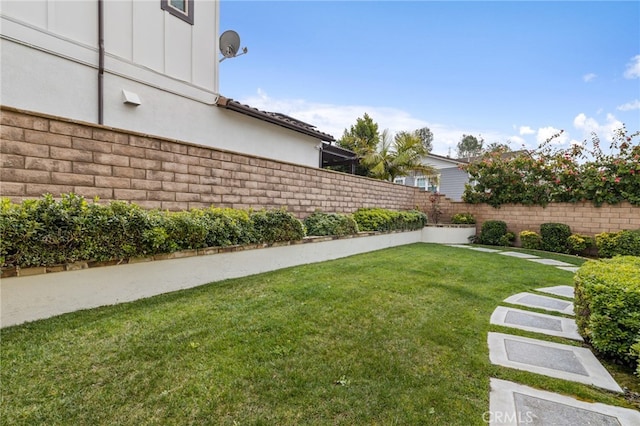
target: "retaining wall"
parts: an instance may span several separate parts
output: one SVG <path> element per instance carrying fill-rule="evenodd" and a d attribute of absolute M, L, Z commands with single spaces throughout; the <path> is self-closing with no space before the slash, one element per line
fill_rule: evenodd
<path fill-rule="evenodd" d="M 19 201 L 49 193 L 58 196 L 63 193 L 73 192 L 91 199 L 132 201 L 143 207 L 176 210 L 211 206 L 238 208 L 285 208 L 302 219 L 317 209 L 327 212 L 350 213 L 361 207 L 377 207 L 399 210 L 418 208 L 430 214 L 429 194 L 418 189 L 388 182 L 283 162 L 87 123 L 1 106 L 1 142 L 0 195 Z M 442 212 L 441 221 L 446 222 L 457 212 L 472 212 L 478 221 L 478 231 L 485 220 L 504 220 L 516 235 L 523 230 L 539 230 L 540 223 L 559 222 L 568 224 L 574 232 L 592 235 L 598 233 L 640 228 L 640 207 L 626 203 L 596 207 L 589 203 L 556 203 L 545 206 L 505 205 L 498 209 L 485 205 L 473 205 L 449 200 L 442 196 L 440 204 Z"/>
<path fill-rule="evenodd" d="M 145 208 L 179 210 L 211 206 L 238 208 L 286 208 L 301 219 L 317 209 L 327 212 L 350 213 L 361 207 L 376 207 L 403 210 L 425 205 L 426 195 L 417 188 L 310 167 L 301 166 L 163 138 L 9 108 L 1 107 L 2 142 L 0 146 L 2 157 L 0 196 L 9 197 L 15 202 L 49 193 L 55 196 L 72 192 L 91 199 L 131 201 Z"/>

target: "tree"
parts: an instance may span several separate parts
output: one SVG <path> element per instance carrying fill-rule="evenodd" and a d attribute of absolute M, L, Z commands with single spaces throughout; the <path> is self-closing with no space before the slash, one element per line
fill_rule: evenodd
<path fill-rule="evenodd" d="M 349 130 L 345 129 L 342 138 L 337 141 L 337 145 L 341 147 L 352 151 L 363 156 L 370 152 L 375 150 L 380 140 L 380 134 L 378 128 L 378 124 L 374 122 L 372 118 L 365 112 L 363 118 L 357 118 L 356 124 L 351 126 Z"/>
<path fill-rule="evenodd" d="M 463 134 L 461 141 L 457 145 L 457 154 L 458 158 L 468 158 L 478 156 L 482 154 L 484 140 L 481 138 L 479 139 L 471 135 L 467 135 Z"/>
<path fill-rule="evenodd" d="M 419 171 L 425 174 L 436 174 L 433 168 L 422 163 L 422 159 L 428 152 L 425 147 L 422 140 L 414 133 L 400 132 L 392 139 L 388 131 L 386 129 L 383 133 L 377 150 L 370 153 L 361 159 L 362 164 L 369 169 L 369 176 L 380 179 L 392 181 L 399 176 L 405 176 L 413 172 Z"/>
<path fill-rule="evenodd" d="M 432 151 L 432 147 L 433 135 L 432 131 L 427 127 L 423 127 L 414 131 L 415 135 L 420 138 L 425 149 L 427 153 Z"/>
<path fill-rule="evenodd" d="M 378 129 L 378 125 L 366 112 L 362 118 L 357 118 L 356 124 L 345 130 L 341 139 L 337 141 L 337 145 L 341 147 L 352 151 L 357 154 L 358 158 L 363 158 L 375 151 L 380 139 L 380 134 Z M 369 176 L 369 168 L 360 162 L 356 166 L 355 174 L 363 176 Z"/>

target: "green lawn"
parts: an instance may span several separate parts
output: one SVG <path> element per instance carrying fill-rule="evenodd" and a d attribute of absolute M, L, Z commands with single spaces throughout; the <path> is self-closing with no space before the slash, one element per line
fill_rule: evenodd
<path fill-rule="evenodd" d="M 490 315 L 501 300 L 513 294 L 543 286 L 572 285 L 571 273 L 519 259 L 432 244 L 417 244 L 222 282 L 126 304 L 84 311 L 1 330 L 1 370 L 2 402 L 0 424 L 142 425 L 147 424 L 298 425 L 306 424 L 383 425 L 402 424 L 483 425 L 482 416 L 489 404 L 489 376 L 501 378 L 594 401 L 632 407 L 626 398 L 583 385 L 490 365 L 486 340 L 488 331 L 507 331 L 489 324 Z M 618 382 L 640 392 L 638 381 L 629 371 L 619 368 L 611 370 Z M 536 336 L 530 333 L 508 330 L 517 335 Z"/>

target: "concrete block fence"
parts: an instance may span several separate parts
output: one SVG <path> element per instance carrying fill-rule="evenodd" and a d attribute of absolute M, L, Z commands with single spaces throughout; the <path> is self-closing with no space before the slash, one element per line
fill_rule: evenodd
<path fill-rule="evenodd" d="M 382 181 L 231 152 L 189 143 L 130 132 L 93 124 L 68 120 L 4 107 L 1 111 L 2 137 L 1 151 L 2 159 L 0 195 L 18 201 L 48 193 L 58 196 L 63 193 L 74 192 L 89 199 L 97 197 L 104 201 L 115 200 L 131 201 L 143 207 L 179 210 L 212 206 L 238 208 L 286 208 L 298 217 L 305 217 L 317 209 L 327 212 L 350 213 L 361 207 L 377 207 L 393 209 L 411 209 L 425 204 L 426 194 L 417 189 Z"/>
<path fill-rule="evenodd" d="M 65 193 L 74 192 L 88 199 L 131 201 L 143 207 L 176 210 L 214 206 L 237 208 L 286 208 L 301 219 L 317 209 L 327 212 L 350 213 L 361 207 L 377 207 L 398 210 L 418 208 L 428 213 L 431 209 L 429 194 L 412 187 L 310 167 L 302 166 L 129 131 L 6 107 L 0 107 L 1 140 L 0 145 L 0 196 L 9 197 L 16 202 L 50 193 L 56 196 Z M 567 223 L 573 231 L 590 235 L 598 233 L 640 228 L 640 207 L 626 203 L 596 207 L 588 203 L 557 203 L 546 206 L 505 205 L 498 209 L 485 205 L 472 205 L 452 201 L 443 196 L 440 202 L 442 212 L 441 221 L 449 221 L 452 215 L 459 212 L 470 212 L 476 216 L 478 228 L 487 220 L 504 220 L 515 234 L 527 229 L 538 231 L 540 223 L 551 222 Z M 211 135 L 213 145 L 217 135 Z"/>
<path fill-rule="evenodd" d="M 563 223 L 569 225 L 573 233 L 578 233 L 592 236 L 602 232 L 616 232 L 622 230 L 629 230 L 640 229 L 640 206 L 634 206 L 627 202 L 614 205 L 604 205 L 599 208 L 588 202 L 574 203 L 554 203 L 546 206 L 510 205 L 504 205 L 499 208 L 495 208 L 486 204 L 479 204 L 475 205 L 450 201 L 445 199 L 442 203 L 449 217 L 456 212 L 471 212 L 477 220 L 476 226 L 479 233 L 483 223 L 488 220 L 502 220 L 506 222 L 510 231 L 517 235 L 524 230 L 540 231 L 540 225 L 547 222 Z M 519 237 L 515 244 L 519 246 Z"/>

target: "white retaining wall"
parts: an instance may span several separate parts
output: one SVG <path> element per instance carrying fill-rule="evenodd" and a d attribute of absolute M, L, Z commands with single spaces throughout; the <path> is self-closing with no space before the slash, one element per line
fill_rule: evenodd
<path fill-rule="evenodd" d="M 289 267 L 335 259 L 387 248 L 421 242 L 468 243 L 468 236 L 475 234 L 475 228 L 456 228 L 426 227 L 419 231 L 361 236 L 324 241 L 309 242 L 266 248 L 135 263 L 19 277 L 0 279 L 0 327 L 6 327 L 84 309 L 132 301 L 165 293 L 194 287 L 208 283 L 266 272 Z"/>

